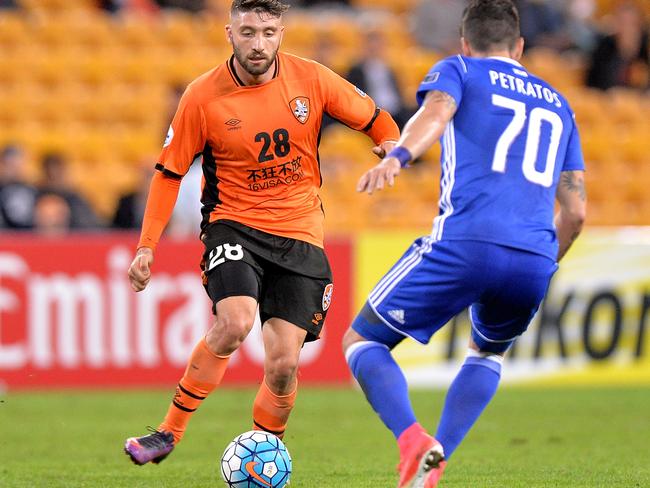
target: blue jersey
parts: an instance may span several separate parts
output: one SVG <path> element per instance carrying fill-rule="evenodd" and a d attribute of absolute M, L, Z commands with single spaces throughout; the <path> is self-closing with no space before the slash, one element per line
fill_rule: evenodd
<path fill-rule="evenodd" d="M 566 100 L 544 81 L 527 72 L 523 66 L 511 59 L 498 57 L 480 58 L 454 56 L 441 61 L 432 68 L 419 87 L 417 98 L 420 105 L 428 92 L 433 90 L 445 92 L 454 98 L 458 110 L 441 138 L 442 150 L 439 214 L 435 219 L 432 234 L 434 240 L 466 240 L 485 241 L 529 251 L 557 259 L 558 245 L 553 219 L 556 189 L 562 171 L 584 170 L 584 162 L 574 115 Z"/>

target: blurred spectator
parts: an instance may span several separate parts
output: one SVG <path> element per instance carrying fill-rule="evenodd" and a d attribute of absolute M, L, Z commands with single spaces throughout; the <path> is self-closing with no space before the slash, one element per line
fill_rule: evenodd
<path fill-rule="evenodd" d="M 25 162 L 24 152 L 17 145 L 6 145 L 0 152 L 0 228 L 26 229 L 33 227 L 33 214 L 37 190 L 26 182 L 24 178 Z"/>
<path fill-rule="evenodd" d="M 99 0 L 98 4 L 100 8 L 115 14 L 127 10 L 133 13 L 137 13 L 146 15 L 157 14 L 160 8 L 154 0 Z"/>
<path fill-rule="evenodd" d="M 175 9 L 185 10 L 193 13 L 197 13 L 202 11 L 206 8 L 206 4 L 205 0 L 155 0 L 155 3 L 160 7 L 166 9 L 170 8 Z"/>
<path fill-rule="evenodd" d="M 0 9 L 10 9 L 17 8 L 19 7 L 18 3 L 14 0 L 0 0 Z"/>
<path fill-rule="evenodd" d="M 521 33 L 525 40 L 525 49 L 540 47 L 550 48 L 559 51 L 576 51 L 580 54 L 590 52 L 595 44 L 597 32 L 592 18 L 596 8 L 595 0 L 515 0 L 520 14 Z"/>
<path fill-rule="evenodd" d="M 65 235 L 71 230 L 71 216 L 72 212 L 68 203 L 60 194 L 44 192 L 39 195 L 34 211 L 34 230 L 39 234 L 50 237 Z"/>
<path fill-rule="evenodd" d="M 569 41 L 569 49 L 576 50 L 581 53 L 588 53 L 592 52 L 595 46 L 597 38 L 597 31 L 593 17 L 596 10 L 596 5 L 595 0 L 571 0 L 567 5 L 567 12 L 565 30 L 566 35 Z"/>
<path fill-rule="evenodd" d="M 591 58 L 586 81 L 588 86 L 605 90 L 617 86 L 644 89 L 649 88 L 650 68 L 650 59 L 648 41 L 648 27 L 645 21 L 643 13 L 636 2 L 627 0 L 619 3 L 614 12 L 612 33 L 603 37 L 599 40 Z"/>
<path fill-rule="evenodd" d="M 515 2 L 519 11 L 521 34 L 525 41 L 525 48 L 528 49 L 536 47 L 546 47 L 561 50 L 567 47 L 568 42 L 565 33 L 566 17 L 566 2 L 562 2 L 553 0 L 516 0 Z"/>
<path fill-rule="evenodd" d="M 140 179 L 134 191 L 125 194 L 120 197 L 113 217 L 112 224 L 112 228 L 127 229 L 140 228 L 142 223 L 150 182 L 154 171 L 154 162 L 148 161 L 140 165 Z"/>
<path fill-rule="evenodd" d="M 117 13 L 126 6 L 128 0 L 99 0 L 98 4 L 100 8 L 107 11 L 111 13 Z"/>
<path fill-rule="evenodd" d="M 352 66 L 346 77 L 352 83 L 371 97 L 377 105 L 390 113 L 401 128 L 415 111 L 415 107 L 406 107 L 395 73 L 386 59 L 387 49 L 385 38 L 382 32 L 378 30 L 370 30 L 365 34 L 364 51 L 360 60 Z"/>
<path fill-rule="evenodd" d="M 414 37 L 421 46 L 438 52 L 445 56 L 460 53 L 459 31 L 463 12 L 469 0 L 439 0 L 435 1 L 427 0 L 420 0 L 412 15 L 412 28 Z"/>
<path fill-rule="evenodd" d="M 58 153 L 49 153 L 44 155 L 41 161 L 42 179 L 41 186 L 39 189 L 41 194 L 54 194 L 59 196 L 66 201 L 70 209 L 70 224 L 72 228 L 77 229 L 93 228 L 98 226 L 98 220 L 93 210 L 86 200 L 77 192 L 72 188 L 69 179 L 67 162 L 62 154 Z"/>

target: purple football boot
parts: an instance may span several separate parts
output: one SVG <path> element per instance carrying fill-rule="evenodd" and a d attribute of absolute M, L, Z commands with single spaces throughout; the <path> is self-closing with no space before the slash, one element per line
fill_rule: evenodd
<path fill-rule="evenodd" d="M 135 464 L 139 465 L 143 465 L 149 462 L 157 464 L 164 460 L 174 448 L 174 439 L 172 433 L 151 429 L 152 433 L 141 437 L 132 437 L 127 439 L 125 443 L 124 450 Z"/>

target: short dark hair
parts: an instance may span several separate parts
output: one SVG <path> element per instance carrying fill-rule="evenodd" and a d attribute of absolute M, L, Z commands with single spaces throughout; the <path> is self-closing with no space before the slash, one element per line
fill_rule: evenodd
<path fill-rule="evenodd" d="M 274 17 L 279 17 L 288 10 L 290 6 L 284 3 L 280 0 L 233 0 L 231 7 L 231 15 L 237 12 L 248 12 L 253 11 L 259 13 L 266 13 Z"/>
<path fill-rule="evenodd" d="M 517 41 L 520 37 L 520 26 L 518 10 L 512 0 L 472 0 L 464 11 L 461 28 L 461 35 L 465 38 L 472 48 L 480 52 L 487 52 L 494 48 L 514 48 Z"/>

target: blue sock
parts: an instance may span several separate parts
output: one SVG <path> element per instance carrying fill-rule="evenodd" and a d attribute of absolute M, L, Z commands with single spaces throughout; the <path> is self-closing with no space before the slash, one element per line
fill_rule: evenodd
<path fill-rule="evenodd" d="M 355 344 L 349 348 L 346 355 L 350 369 L 360 385 L 369 403 L 385 424 L 393 433 L 397 439 L 403 431 L 416 422 L 415 416 L 408 395 L 408 389 L 406 380 L 400 368 L 394 360 L 387 345 L 378 342 L 364 341 Z"/>
<path fill-rule="evenodd" d="M 502 358 L 498 356 L 481 357 L 478 353 L 471 351 L 461 369 L 448 390 L 442 414 L 435 438 L 442 444 L 446 459 L 451 456 L 495 394 L 500 380 Z"/>

